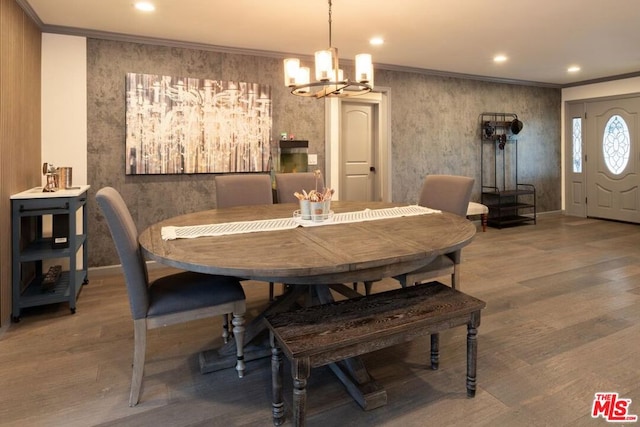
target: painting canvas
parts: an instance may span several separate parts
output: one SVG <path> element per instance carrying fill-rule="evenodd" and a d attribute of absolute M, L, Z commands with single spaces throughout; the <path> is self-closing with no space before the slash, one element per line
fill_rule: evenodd
<path fill-rule="evenodd" d="M 272 124 L 270 87 L 262 84 L 146 74 L 128 73 L 126 77 L 126 174 L 182 174 L 268 171 L 269 166 L 270 140 Z"/>

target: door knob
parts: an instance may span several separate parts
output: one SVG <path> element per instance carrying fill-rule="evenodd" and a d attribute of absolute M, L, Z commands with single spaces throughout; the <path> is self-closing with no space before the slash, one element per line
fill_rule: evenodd
<path fill-rule="evenodd" d="M 369 170 L 371 171 L 369 172 L 376 172 L 376 170 L 375 166 L 370 166 Z"/>

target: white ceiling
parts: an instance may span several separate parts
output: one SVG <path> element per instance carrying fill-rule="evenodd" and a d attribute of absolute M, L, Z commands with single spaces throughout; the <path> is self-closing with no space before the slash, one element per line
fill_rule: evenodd
<path fill-rule="evenodd" d="M 561 86 L 625 75 L 640 75 L 640 0 L 333 0 L 332 44 L 339 49 L 340 58 L 350 60 L 356 53 L 371 52 L 375 67 L 393 69 L 418 69 Z M 17 0 L 41 22 L 44 31 L 102 37 L 106 33 L 199 45 L 209 45 L 268 52 L 279 57 L 291 53 L 301 56 L 311 55 L 314 51 L 328 47 L 328 4 L 326 0 L 152 0 L 156 6 L 155 13 L 145 14 L 133 10 L 133 0 Z M 382 36 L 387 42 L 381 46 L 369 46 L 368 38 Z M 495 64 L 491 58 L 500 52 L 510 58 L 505 63 Z M 570 65 L 580 65 L 581 71 L 572 75 L 566 71 Z"/>

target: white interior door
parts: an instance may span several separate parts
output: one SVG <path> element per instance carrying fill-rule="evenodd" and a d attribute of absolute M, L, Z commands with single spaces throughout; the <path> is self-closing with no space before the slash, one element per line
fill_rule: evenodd
<path fill-rule="evenodd" d="M 379 194 L 377 182 L 375 149 L 376 145 L 376 139 L 374 124 L 377 120 L 375 116 L 377 109 L 375 104 L 352 102 L 343 102 L 342 109 L 340 146 L 341 144 L 341 178 L 342 200 L 357 201 L 366 201 L 379 200 Z"/>
<path fill-rule="evenodd" d="M 351 98 L 325 98 L 326 140 L 325 147 L 326 161 L 325 168 L 327 185 L 334 189 L 334 200 L 371 200 L 392 201 L 391 156 L 390 108 L 389 107 L 391 92 L 390 88 L 376 87 L 377 91 Z M 361 114 L 356 111 L 364 105 L 372 108 L 362 110 Z M 351 112 L 342 114 L 345 108 Z M 376 172 L 368 169 L 373 166 Z M 373 126 L 369 129 L 369 120 Z M 348 170 L 349 179 L 345 170 Z"/>
<path fill-rule="evenodd" d="M 587 216 L 640 223 L 640 176 L 639 171 L 640 157 L 638 141 L 638 120 L 640 109 L 640 98 L 625 98 L 590 102 L 586 103 L 587 197 Z"/>

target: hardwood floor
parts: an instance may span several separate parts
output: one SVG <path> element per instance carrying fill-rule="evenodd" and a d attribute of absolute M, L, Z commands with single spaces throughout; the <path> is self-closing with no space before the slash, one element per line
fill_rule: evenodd
<path fill-rule="evenodd" d="M 373 376 L 388 392 L 388 405 L 371 411 L 361 411 L 327 367 L 312 371 L 308 389 L 308 426 L 333 426 L 565 426 L 606 425 L 605 420 L 590 417 L 595 392 L 618 392 L 621 398 L 631 399 L 630 414 L 640 415 L 640 226 L 550 214 L 539 216 L 538 224 L 481 232 L 463 252 L 461 275 L 462 290 L 487 302 L 478 336 L 478 387 L 475 399 L 465 397 L 465 327 L 442 332 L 440 370 L 429 370 L 428 338 L 369 354 L 364 359 Z M 128 408 L 134 330 L 121 275 L 106 275 L 97 270 L 90 272 L 90 282 L 81 293 L 74 316 L 64 304 L 24 310 L 21 322 L 12 325 L 0 338 L 0 426 L 271 426 L 269 358 L 247 363 L 246 377 L 239 379 L 233 369 L 201 375 L 198 369 L 197 352 L 220 344 L 221 322 L 201 321 L 150 331 L 143 388 L 139 406 Z M 250 316 L 254 316 L 267 304 L 268 286 L 261 282 L 244 282 Z M 392 279 L 374 285 L 374 293 L 398 286 Z M 285 373 L 285 394 L 290 399 L 291 382 Z"/>

